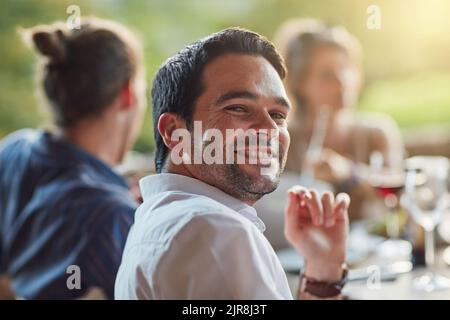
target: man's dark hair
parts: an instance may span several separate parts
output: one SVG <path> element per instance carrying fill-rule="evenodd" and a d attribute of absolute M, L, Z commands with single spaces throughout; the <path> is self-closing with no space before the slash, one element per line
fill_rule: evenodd
<path fill-rule="evenodd" d="M 255 55 L 264 57 L 275 69 L 282 80 L 285 76 L 286 72 L 283 60 L 271 42 L 257 33 L 240 28 L 229 28 L 197 41 L 189 45 L 167 60 L 160 68 L 153 82 L 152 93 L 154 135 L 156 147 L 155 158 L 156 173 L 160 173 L 167 158 L 168 150 L 158 130 L 158 120 L 162 113 L 173 112 L 185 120 L 188 127 L 192 125 L 192 117 L 196 100 L 201 95 L 204 88 L 202 81 L 202 72 L 206 65 L 218 57 L 228 53 Z"/>
<path fill-rule="evenodd" d="M 65 128 L 71 127 L 83 119 L 98 116 L 115 100 L 127 82 L 135 76 L 141 64 L 141 51 L 139 42 L 131 32 L 124 26 L 114 22 L 91 17 L 92 18 L 82 18 L 80 29 L 68 29 L 64 23 L 33 27 L 26 31 L 30 36 L 36 50 L 43 58 L 41 62 L 39 75 L 41 85 L 51 109 L 55 124 L 60 127 Z"/>

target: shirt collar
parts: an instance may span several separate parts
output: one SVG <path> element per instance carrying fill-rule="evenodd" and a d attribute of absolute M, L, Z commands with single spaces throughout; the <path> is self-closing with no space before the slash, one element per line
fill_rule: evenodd
<path fill-rule="evenodd" d="M 141 179 L 139 183 L 142 195 L 144 200 L 158 193 L 170 191 L 180 191 L 192 194 L 206 196 L 221 203 L 226 206 L 239 213 L 243 216 L 251 221 L 261 232 L 265 232 L 265 226 L 262 220 L 258 217 L 255 209 L 251 206 L 229 195 L 221 190 L 202 181 L 197 179 L 182 175 L 170 173 L 161 173 L 148 176 Z"/>

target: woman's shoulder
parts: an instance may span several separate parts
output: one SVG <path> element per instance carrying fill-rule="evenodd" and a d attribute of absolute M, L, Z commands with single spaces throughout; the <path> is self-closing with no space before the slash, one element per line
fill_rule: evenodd
<path fill-rule="evenodd" d="M 395 121 L 389 116 L 385 114 L 370 112 L 357 112 L 353 118 L 353 135 L 357 144 L 358 148 L 365 150 L 365 154 L 361 156 L 368 162 L 372 150 L 381 150 L 387 154 L 390 154 L 390 159 L 388 163 L 395 164 L 399 164 L 402 160 L 404 155 L 403 153 L 404 145 L 401 131 Z"/>
<path fill-rule="evenodd" d="M 371 136 L 379 137 L 380 135 L 387 136 L 394 134 L 396 135 L 399 134 L 399 129 L 396 123 L 393 118 L 386 114 L 373 112 L 362 111 L 358 111 L 353 114 L 351 123 L 352 131 L 366 135 Z"/>

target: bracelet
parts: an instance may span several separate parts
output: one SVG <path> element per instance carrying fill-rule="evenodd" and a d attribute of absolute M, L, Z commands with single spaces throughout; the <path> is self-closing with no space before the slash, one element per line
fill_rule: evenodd
<path fill-rule="evenodd" d="M 341 280 L 335 283 L 326 282 L 307 277 L 302 273 L 300 279 L 300 289 L 299 287 L 300 292 L 305 292 L 317 297 L 322 298 L 329 298 L 334 297 L 340 294 L 343 288 L 347 282 L 348 276 L 348 268 L 346 264 L 343 264 L 342 268 L 343 270 L 343 274 Z"/>

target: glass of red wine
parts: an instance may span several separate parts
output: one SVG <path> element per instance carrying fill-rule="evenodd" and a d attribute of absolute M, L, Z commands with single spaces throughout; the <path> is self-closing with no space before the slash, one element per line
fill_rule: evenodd
<path fill-rule="evenodd" d="M 381 153 L 374 153 L 371 157 L 371 170 L 369 178 L 369 184 L 377 191 L 378 195 L 387 209 L 386 222 L 386 234 L 388 239 L 381 244 L 378 249 L 378 253 L 387 258 L 398 258 L 410 256 L 412 249 L 411 243 L 401 239 L 401 221 L 399 200 L 404 188 L 405 180 L 405 172 L 403 167 L 393 168 L 384 166 L 384 160 Z"/>
<path fill-rule="evenodd" d="M 399 207 L 399 198 L 404 188 L 405 174 L 402 170 L 383 169 L 371 176 L 370 181 L 371 186 L 375 188 L 379 196 L 383 201 L 388 210 L 388 214 L 386 226 L 386 232 L 388 237 L 393 238 L 400 238 L 400 227 L 401 229 L 399 218 L 397 214 Z"/>

